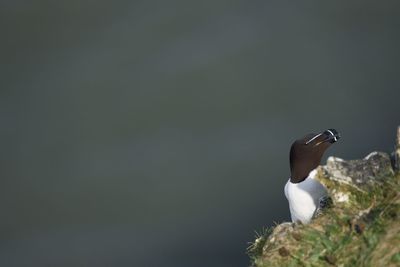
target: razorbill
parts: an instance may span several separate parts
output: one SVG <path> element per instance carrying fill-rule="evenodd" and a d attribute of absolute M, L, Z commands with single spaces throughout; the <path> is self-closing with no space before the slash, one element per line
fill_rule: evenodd
<path fill-rule="evenodd" d="M 290 212 L 292 221 L 295 222 L 299 221 L 303 223 L 309 223 L 319 206 L 320 200 L 324 198 L 327 194 L 325 187 L 316 180 L 314 178 L 316 172 L 315 168 L 319 165 L 322 157 L 324 153 L 333 143 L 337 142 L 340 137 L 339 133 L 333 129 L 329 129 L 317 134 L 312 133 L 307 135 L 302 138 L 295 141 L 292 145 L 290 151 L 290 163 L 291 177 L 287 182 L 284 189 L 285 195 L 289 203 Z"/>

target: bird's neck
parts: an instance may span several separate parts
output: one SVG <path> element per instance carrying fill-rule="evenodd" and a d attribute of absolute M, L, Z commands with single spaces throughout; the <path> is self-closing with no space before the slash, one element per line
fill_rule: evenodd
<path fill-rule="evenodd" d="M 316 168 L 319 164 L 319 162 L 311 162 L 307 163 L 306 162 L 295 165 L 291 169 L 291 176 L 290 181 L 293 183 L 299 183 L 303 181 L 309 176 L 310 172 Z"/>

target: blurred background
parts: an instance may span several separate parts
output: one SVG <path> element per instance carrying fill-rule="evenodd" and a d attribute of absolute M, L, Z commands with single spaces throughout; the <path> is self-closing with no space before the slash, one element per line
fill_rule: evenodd
<path fill-rule="evenodd" d="M 245 253 L 248 242 L 254 240 L 255 231 L 290 219 L 283 188 L 289 176 L 288 152 L 292 142 L 307 133 L 333 128 L 341 132 L 343 138 L 328 150 L 324 158 L 333 155 L 347 159 L 361 158 L 373 150 L 388 151 L 393 149 L 396 127 L 399 123 L 400 69 L 399 1 L 352 1 L 316 2 L 256 1 L 77 1 L 41 1 L 5 0 L 0 2 L 0 171 L 1 175 L 0 266 L 189 266 L 200 267 L 249 266 L 249 260 Z"/>

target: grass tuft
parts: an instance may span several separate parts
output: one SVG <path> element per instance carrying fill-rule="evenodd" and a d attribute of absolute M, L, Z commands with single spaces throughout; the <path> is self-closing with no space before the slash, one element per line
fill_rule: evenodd
<path fill-rule="evenodd" d="M 269 266 L 379 266 L 400 266 L 400 223 L 398 219 L 400 212 L 400 175 L 388 174 L 380 185 L 374 187 L 368 192 L 363 192 L 359 190 L 349 190 L 351 197 L 349 202 L 342 205 L 334 205 L 307 225 L 287 223 L 263 230 L 257 236 L 255 241 L 249 246 L 248 251 L 252 266 L 260 267 Z"/>

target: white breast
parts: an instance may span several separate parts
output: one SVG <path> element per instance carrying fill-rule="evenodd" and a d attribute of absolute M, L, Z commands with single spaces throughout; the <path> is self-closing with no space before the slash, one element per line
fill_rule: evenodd
<path fill-rule="evenodd" d="M 288 181 L 285 186 L 285 195 L 288 200 L 291 216 L 292 222 L 300 221 L 303 223 L 309 223 L 319 205 L 319 199 L 327 194 L 325 187 L 313 178 L 315 172 L 313 170 L 308 177 L 303 181 L 299 183 L 293 183 Z"/>

